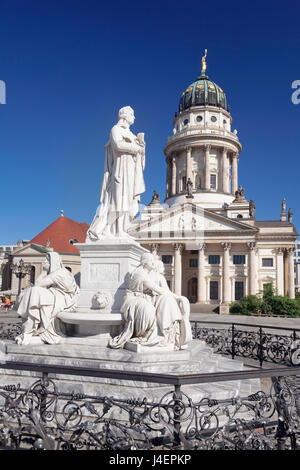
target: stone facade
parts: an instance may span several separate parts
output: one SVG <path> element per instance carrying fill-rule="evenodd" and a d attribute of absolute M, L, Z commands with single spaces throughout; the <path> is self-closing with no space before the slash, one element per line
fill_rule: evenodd
<path fill-rule="evenodd" d="M 276 292 L 281 295 L 295 296 L 293 252 L 297 233 L 290 216 L 285 213 L 285 200 L 279 220 L 259 221 L 255 219 L 255 203 L 246 199 L 243 188 L 239 186 L 238 175 L 239 155 L 242 149 L 236 130 L 231 130 L 232 118 L 227 107 L 205 105 L 183 108 L 175 118 L 173 128 L 173 135 L 169 137 L 164 151 L 166 158 L 166 198 L 164 204 L 152 203 L 141 212 L 141 220 L 136 223 L 131 233 L 144 246 L 159 256 L 165 263 L 166 277 L 173 292 L 187 296 L 191 302 L 225 305 L 246 295 L 260 293 L 266 284 L 271 284 Z M 186 183 L 190 179 L 193 186 L 192 197 Z M 209 78 L 204 76 L 195 84 L 202 83 Z M 191 93 L 193 85 L 185 91 Z"/>

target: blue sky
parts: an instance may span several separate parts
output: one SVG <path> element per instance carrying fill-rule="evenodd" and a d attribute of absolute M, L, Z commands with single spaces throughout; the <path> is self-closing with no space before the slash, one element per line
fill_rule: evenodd
<path fill-rule="evenodd" d="M 208 48 L 207 73 L 226 92 L 233 120 L 243 147 L 239 165 L 239 182 L 244 186 L 246 198 L 255 200 L 257 219 L 279 219 L 282 197 L 287 198 L 287 207 L 293 207 L 295 227 L 300 230 L 299 132 L 300 128 L 300 105 L 291 103 L 292 82 L 300 79 L 300 1 L 229 0 L 209 2 L 200 0 L 122 1 L 104 2 L 92 0 L 0 0 L 0 77 L 7 85 L 7 103 L 0 106 L 1 203 L 2 213 L 0 244 L 14 243 L 19 239 L 31 239 L 60 215 L 61 208 L 67 217 L 83 222 L 91 222 L 98 203 L 104 160 L 104 147 L 120 107 L 130 105 L 134 108 L 136 116 L 133 132 L 144 132 L 147 145 L 145 178 L 147 189 L 142 202 L 148 204 L 155 188 L 163 197 L 165 193 L 165 159 L 163 151 L 168 135 L 172 135 L 172 122 L 182 91 L 200 75 L 203 50 Z"/>

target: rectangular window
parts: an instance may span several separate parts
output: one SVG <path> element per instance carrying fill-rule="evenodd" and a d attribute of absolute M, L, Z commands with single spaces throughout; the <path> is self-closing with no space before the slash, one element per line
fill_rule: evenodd
<path fill-rule="evenodd" d="M 196 258 L 192 258 L 194 259 L 190 259 L 189 262 L 189 267 L 192 268 L 197 268 L 198 266 L 198 259 Z"/>
<path fill-rule="evenodd" d="M 262 266 L 265 267 L 273 267 L 273 258 L 262 258 Z"/>
<path fill-rule="evenodd" d="M 173 256 L 171 255 L 162 255 L 162 262 L 165 264 L 172 264 L 173 258 Z"/>
<path fill-rule="evenodd" d="M 210 188 L 212 189 L 216 189 L 216 174 L 211 174 L 210 177 Z"/>
<path fill-rule="evenodd" d="M 194 255 L 192 254 L 198 254 L 198 250 L 190 250 L 190 254 Z"/>
<path fill-rule="evenodd" d="M 244 265 L 245 263 L 245 255 L 233 255 L 233 264 L 238 265 Z"/>
<path fill-rule="evenodd" d="M 236 281 L 235 284 L 235 300 L 240 300 L 243 296 L 244 298 L 244 282 L 240 281 Z"/>
<path fill-rule="evenodd" d="M 219 296 L 218 295 L 218 281 L 210 281 L 210 300 L 218 300 Z"/>
<path fill-rule="evenodd" d="M 209 255 L 209 264 L 216 265 L 220 264 L 220 256 L 218 255 Z"/>

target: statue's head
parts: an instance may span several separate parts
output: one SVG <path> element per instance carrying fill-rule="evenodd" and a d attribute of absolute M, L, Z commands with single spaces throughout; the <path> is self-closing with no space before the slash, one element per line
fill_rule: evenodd
<path fill-rule="evenodd" d="M 141 265 L 145 268 L 150 271 L 154 269 L 155 267 L 155 263 L 154 256 L 150 253 L 144 253 L 141 258 Z"/>
<path fill-rule="evenodd" d="M 119 110 L 119 114 L 118 116 L 119 120 L 122 119 L 126 121 L 129 125 L 131 125 L 133 124 L 135 120 L 134 111 L 130 106 L 125 106 L 127 107 L 124 107 Z"/>
<path fill-rule="evenodd" d="M 46 256 L 46 258 L 43 264 L 43 268 L 47 273 L 51 273 L 63 267 L 62 263 L 61 258 L 59 254 L 55 252 L 49 252 Z"/>

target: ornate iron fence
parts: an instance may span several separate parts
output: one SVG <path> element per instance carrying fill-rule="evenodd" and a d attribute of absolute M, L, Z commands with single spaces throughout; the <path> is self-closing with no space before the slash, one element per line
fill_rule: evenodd
<path fill-rule="evenodd" d="M 0 340 L 5 340 L 9 339 L 13 340 L 17 335 L 21 334 L 22 327 L 20 322 L 14 322 L 10 323 L 0 323 Z"/>
<path fill-rule="evenodd" d="M 252 359 L 259 362 L 260 366 L 265 362 L 272 362 L 277 364 L 290 365 L 300 365 L 300 330 L 280 327 L 262 326 L 256 327 L 256 326 L 240 323 L 235 323 L 229 324 L 225 322 L 206 322 L 192 321 L 191 323 L 194 338 L 204 340 L 217 353 L 230 355 L 233 359 L 238 356 L 248 359 Z M 275 333 L 269 333 L 270 329 Z"/>
<path fill-rule="evenodd" d="M 32 384 L 27 389 L 17 384 L 8 383 L 0 387 L 0 444 L 2 449 L 42 449 L 53 450 L 66 449 L 70 450 L 89 449 L 120 450 L 149 449 L 185 450 L 214 449 L 250 450 L 297 449 L 300 429 L 300 384 L 293 374 L 300 375 L 300 367 L 291 368 L 251 370 L 208 374 L 178 375 L 131 373 L 113 370 L 95 370 L 26 364 L 8 363 L 1 368 L 37 372 L 41 372 L 41 378 L 32 379 Z M 126 399 L 101 395 L 101 385 L 99 385 L 99 395 L 84 395 L 60 392 L 55 379 L 51 378 L 49 374 L 89 375 L 93 377 L 119 377 L 120 381 L 125 380 L 137 380 L 170 384 L 170 390 L 158 402 L 150 402 L 145 399 Z M 229 399 L 219 400 L 211 398 L 204 398 L 199 401 L 193 399 L 182 389 L 185 385 L 269 377 L 268 390 L 262 390 L 245 397 L 239 396 Z"/>

